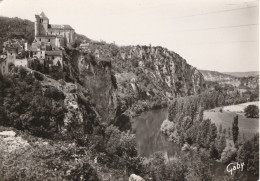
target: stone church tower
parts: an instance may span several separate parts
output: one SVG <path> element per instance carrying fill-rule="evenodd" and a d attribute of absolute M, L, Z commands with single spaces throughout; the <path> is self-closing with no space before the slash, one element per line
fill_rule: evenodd
<path fill-rule="evenodd" d="M 38 36 L 46 36 L 48 34 L 49 20 L 48 18 L 44 13 L 43 11 L 40 15 L 35 15 L 35 37 Z"/>

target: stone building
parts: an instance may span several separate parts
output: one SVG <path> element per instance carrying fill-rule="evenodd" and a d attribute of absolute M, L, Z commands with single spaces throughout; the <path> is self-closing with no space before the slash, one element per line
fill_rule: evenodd
<path fill-rule="evenodd" d="M 35 15 L 35 39 L 40 42 L 49 43 L 53 46 L 59 47 L 74 42 L 75 38 L 75 32 L 73 28 L 69 25 L 59 25 L 49 24 L 49 20 L 47 16 L 46 16 L 43 11 L 40 15 Z"/>
<path fill-rule="evenodd" d="M 46 51 L 45 54 L 45 58 L 48 63 L 49 61 L 49 65 L 52 66 L 58 66 L 63 67 L 63 60 L 62 51 Z"/>
<path fill-rule="evenodd" d="M 63 58 L 62 51 L 63 47 L 69 44 L 74 42 L 75 38 L 75 32 L 73 28 L 69 25 L 57 25 L 51 24 L 49 23 L 49 19 L 43 12 L 39 15 L 35 15 L 35 38 L 33 42 L 31 48 L 32 53 L 33 51 L 33 57 L 40 59 L 40 61 L 44 61 L 46 66 L 47 63 L 49 67 L 50 66 L 59 66 L 63 67 Z"/>
<path fill-rule="evenodd" d="M 35 15 L 35 38 L 30 47 L 25 40 L 9 40 L 3 43 L 3 52 L 0 56 L 0 73 L 5 74 L 9 73 L 13 65 L 14 66 L 20 66 L 27 67 L 31 65 L 31 61 L 39 62 L 46 67 L 50 67 L 62 70 L 63 66 L 63 55 L 62 53 L 63 47 L 74 42 L 75 38 L 75 32 L 73 28 L 69 25 L 59 25 L 49 24 L 49 19 L 43 12 L 39 15 Z M 28 64 L 28 59 L 30 59 L 30 63 Z"/>
<path fill-rule="evenodd" d="M 20 51 L 24 50 L 23 49 L 19 49 L 19 47 L 10 45 L 4 48 L 5 51 L 0 55 L 0 73 L 3 75 L 8 74 L 10 71 L 12 66 L 21 66 L 26 67 L 28 66 L 28 62 L 26 58 L 27 57 L 19 58 L 18 54 L 19 56 Z"/>

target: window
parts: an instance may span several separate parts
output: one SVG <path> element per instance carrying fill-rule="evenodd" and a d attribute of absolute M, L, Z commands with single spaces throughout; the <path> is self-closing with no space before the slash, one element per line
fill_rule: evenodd
<path fill-rule="evenodd" d="M 54 59 L 54 56 L 52 56 L 52 59 Z"/>
<path fill-rule="evenodd" d="M 48 39 L 48 42 L 50 42 L 50 39 Z"/>
<path fill-rule="evenodd" d="M 41 38 L 38 40 L 41 41 Z"/>

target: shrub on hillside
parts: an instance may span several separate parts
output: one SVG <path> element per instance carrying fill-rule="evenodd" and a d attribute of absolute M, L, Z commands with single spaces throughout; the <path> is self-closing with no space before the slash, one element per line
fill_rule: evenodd
<path fill-rule="evenodd" d="M 25 69 L 21 68 L 18 74 L 14 74 L 0 79 L 0 90 L 1 94 L 0 105 L 2 105 L 0 108 L 0 117 L 4 118 L 1 124 L 7 126 L 12 126 L 21 129 L 29 130 L 33 134 L 42 137 L 52 137 L 60 131 L 66 111 L 64 104 L 64 94 L 58 90 L 54 87 L 50 87 L 46 89 L 46 94 L 43 94 L 43 89 L 41 85 L 38 80 L 36 80 L 34 76 L 26 71 Z"/>

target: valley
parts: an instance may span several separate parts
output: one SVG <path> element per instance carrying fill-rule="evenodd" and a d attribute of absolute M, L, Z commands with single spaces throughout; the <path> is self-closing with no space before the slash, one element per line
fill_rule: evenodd
<path fill-rule="evenodd" d="M 108 43 L 102 40 L 96 41 L 79 34 L 69 25 L 49 24 L 49 19 L 44 12 L 35 16 L 35 22 L 16 18 L 0 17 L 0 41 L 0 164 L 0 176 L 4 181 L 15 180 L 77 180 L 96 181 L 100 180 L 139 181 L 149 180 L 158 181 L 187 181 L 200 180 L 204 181 L 256 180 L 259 175 L 259 107 L 259 78 L 256 73 L 224 73 L 198 69 L 176 52 L 160 46 L 138 45 L 120 46 L 114 43 Z M 231 162 L 245 162 L 245 171 L 231 175 L 225 169 Z M 249 112 L 246 117 L 244 113 L 246 107 Z"/>

